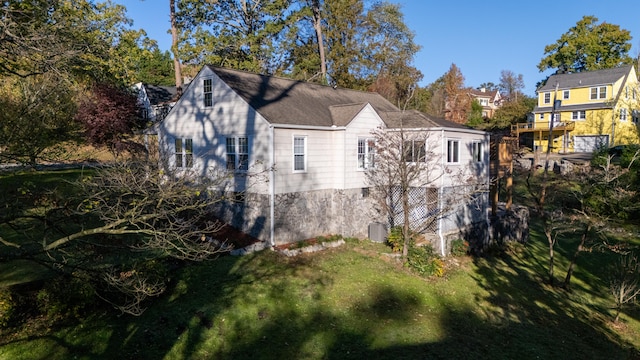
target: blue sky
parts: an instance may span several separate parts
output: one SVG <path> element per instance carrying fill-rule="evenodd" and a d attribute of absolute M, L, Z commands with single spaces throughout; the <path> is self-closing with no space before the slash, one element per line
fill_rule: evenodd
<path fill-rule="evenodd" d="M 449 0 L 428 0 L 390 1 L 401 4 L 406 23 L 415 34 L 415 42 L 422 47 L 413 64 L 425 75 L 420 85 L 424 86 L 431 83 L 448 71 L 452 63 L 457 64 L 465 78 L 465 86 L 476 87 L 485 82 L 498 83 L 501 70 L 509 70 L 517 74 L 522 74 L 525 84 L 524 94 L 535 95 L 535 84 L 549 75 L 550 71 L 540 73 L 536 67 L 544 55 L 544 47 L 555 42 L 585 15 L 595 15 L 600 21 L 618 25 L 623 29 L 630 31 L 632 38 L 630 56 L 637 57 L 640 52 L 640 2 L 636 0 L 574 0 L 554 1 L 546 0 L 532 1 L 510 0 L 483 1 Z M 127 7 L 127 16 L 134 20 L 133 28 L 145 30 L 150 38 L 155 39 L 163 51 L 170 48 L 171 38 L 169 32 L 169 0 L 114 0 Z"/>

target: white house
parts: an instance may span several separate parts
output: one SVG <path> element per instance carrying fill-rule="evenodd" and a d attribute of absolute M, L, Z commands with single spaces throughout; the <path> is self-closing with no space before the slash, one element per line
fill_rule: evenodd
<path fill-rule="evenodd" d="M 329 234 L 365 238 L 371 223 L 390 220 L 372 215 L 374 203 L 368 196 L 367 168 L 373 165 L 372 130 L 379 128 L 397 132 L 401 128 L 416 134 L 429 133 L 429 145 L 439 152 L 438 168 L 441 173 L 430 192 L 444 199 L 448 190 L 460 185 L 452 175 L 462 169 L 473 175 L 472 185 L 487 187 L 489 182 L 489 137 L 487 133 L 413 111 L 401 111 L 379 94 L 338 88 L 210 66 L 204 66 L 166 117 L 155 125 L 163 163 L 170 168 L 208 176 L 214 172 L 227 174 L 226 191 L 231 194 L 230 201 L 220 206 L 220 216 L 234 226 L 272 245 L 276 245 Z M 444 253 L 447 249 L 444 239 L 447 234 L 459 234 L 461 228 L 474 223 L 486 223 L 487 195 L 480 196 L 480 210 L 471 215 L 466 204 L 460 204 L 462 212 L 438 219 L 438 227 L 430 230 L 442 240 L 435 245 Z"/>
<path fill-rule="evenodd" d="M 137 92 L 138 101 L 142 114 L 141 114 L 143 118 L 148 120 L 153 123 L 160 121 L 164 118 L 175 104 L 179 96 L 176 86 L 159 86 L 140 82 L 133 85 Z"/>

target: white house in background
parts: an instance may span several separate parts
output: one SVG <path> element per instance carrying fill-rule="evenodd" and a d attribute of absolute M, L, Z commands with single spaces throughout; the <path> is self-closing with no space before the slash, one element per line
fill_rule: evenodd
<path fill-rule="evenodd" d="M 481 88 L 477 89 L 469 89 L 469 95 L 472 99 L 477 101 L 482 107 L 482 118 L 492 118 L 497 110 L 501 105 L 502 98 L 499 90 L 488 90 L 485 88 Z"/>
<path fill-rule="evenodd" d="M 161 158 L 166 167 L 207 176 L 216 171 L 228 174 L 225 190 L 233 201 L 220 205 L 220 217 L 239 229 L 273 245 L 277 245 L 329 234 L 366 238 L 371 223 L 390 220 L 373 216 L 374 201 L 369 197 L 365 170 L 372 165 L 372 130 L 378 128 L 398 131 L 400 127 L 416 134 L 428 132 L 429 146 L 440 152 L 439 168 L 442 174 L 428 191 L 422 190 L 414 201 L 426 203 L 426 193 L 444 199 L 451 189 L 461 186 L 451 174 L 466 170 L 474 186 L 488 188 L 489 178 L 489 134 L 413 111 L 403 112 L 377 93 L 357 91 L 209 66 L 204 66 L 166 117 L 152 127 L 158 136 Z M 476 224 L 486 225 L 488 196 L 485 192 L 474 205 L 459 204 L 458 213 L 440 218 L 436 228 L 431 229 L 436 240 L 434 245 L 444 254 L 448 249 L 446 237 L 459 237 L 464 228 Z"/>
<path fill-rule="evenodd" d="M 170 110 L 175 104 L 179 96 L 176 86 L 161 86 L 148 84 L 140 82 L 133 85 L 138 93 L 138 102 L 142 113 L 142 117 L 154 123 L 163 119 L 168 114 Z"/>

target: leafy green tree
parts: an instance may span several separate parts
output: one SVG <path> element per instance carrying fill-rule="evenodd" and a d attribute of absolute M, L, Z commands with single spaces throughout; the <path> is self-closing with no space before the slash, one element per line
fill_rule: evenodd
<path fill-rule="evenodd" d="M 617 25 L 604 22 L 599 24 L 596 16 L 584 16 L 576 25 L 570 28 L 568 32 L 563 34 L 554 44 L 547 45 L 544 50 L 545 55 L 537 66 L 541 72 L 550 69 L 555 69 L 560 73 L 570 73 L 610 68 L 614 68 L 623 64 L 631 64 L 633 60 L 628 54 L 631 47 L 631 36 L 629 31 L 622 29 Z"/>
<path fill-rule="evenodd" d="M 153 67 L 156 72 L 164 68 L 158 64 L 163 60 L 154 41 L 148 39 L 143 31 L 126 30 L 132 21 L 126 17 L 124 6 L 106 2 L 96 2 L 87 0 L 67 1 L 52 1 L 44 0 L 22 1 L 9 0 L 2 3 L 0 21 L 0 73 L 4 86 L 0 89 L 3 93 L 0 136 L 2 145 L 0 151 L 2 158 L 33 164 L 44 159 L 52 161 L 59 160 L 63 154 L 58 145 L 65 141 L 77 138 L 78 126 L 73 120 L 81 90 L 94 81 L 129 85 L 144 73 L 145 59 L 153 62 L 146 67 Z"/>
<path fill-rule="evenodd" d="M 148 54 L 150 56 L 141 58 L 136 70 L 136 81 L 157 85 L 170 86 L 175 85 L 173 61 L 171 54 L 167 51 L 162 52 L 158 48 L 153 48 Z"/>
<path fill-rule="evenodd" d="M 509 129 L 510 125 L 519 123 L 526 122 L 528 114 L 533 110 L 537 100 L 533 97 L 529 97 L 521 94 L 517 101 L 507 101 L 503 103 L 501 107 L 497 109 L 494 115 L 484 126 L 485 129 Z"/>
<path fill-rule="evenodd" d="M 178 53 L 184 63 L 209 64 L 268 74 L 275 73 L 282 64 L 281 60 L 286 50 L 279 46 L 288 22 L 290 0 L 261 1 L 253 0 L 241 0 L 206 2 L 194 0 L 183 0 L 178 2 L 177 25 L 181 33 L 181 40 Z"/>
<path fill-rule="evenodd" d="M 477 89 L 481 89 L 483 88 L 487 90 L 488 91 L 492 91 L 499 90 L 499 86 L 495 84 L 492 82 L 487 82 L 480 84 L 477 88 Z"/>
<path fill-rule="evenodd" d="M 422 79 L 422 73 L 412 65 L 413 59 L 420 48 L 413 40 L 414 34 L 405 24 L 400 5 L 387 2 L 380 2 L 373 5 L 368 11 L 366 17 L 366 30 L 365 34 L 367 61 L 373 76 L 373 83 L 369 88 L 378 92 L 386 98 L 404 109 L 404 103 L 412 96 L 418 81 Z"/>
<path fill-rule="evenodd" d="M 445 114 L 445 106 L 444 75 L 425 87 L 417 87 L 408 105 L 408 108 L 418 110 L 420 111 L 436 117 L 444 118 Z"/>
<path fill-rule="evenodd" d="M 363 79 L 366 75 L 366 67 L 363 63 L 363 59 L 361 31 L 364 20 L 364 6 L 362 0 L 324 1 L 326 28 L 325 32 L 328 50 L 327 55 L 327 67 L 332 82 L 339 87 L 361 89 L 365 87 Z"/>
<path fill-rule="evenodd" d="M 471 109 L 468 115 L 467 125 L 472 127 L 477 128 L 481 127 L 484 123 L 485 119 L 482 115 L 483 108 L 481 104 L 475 98 L 471 103 Z"/>
<path fill-rule="evenodd" d="M 174 85 L 174 71 L 171 56 L 168 52 L 161 52 L 158 47 L 157 42 L 148 38 L 145 30 L 123 30 L 110 50 L 110 60 L 108 66 L 121 83 L 128 85 L 138 82 L 150 83 L 156 85 Z"/>
<path fill-rule="evenodd" d="M 131 23 L 125 16 L 125 8 L 120 5 L 114 5 L 110 2 L 98 3 L 86 0 L 70 1 L 51 1 L 45 0 L 23 1 L 10 0 L 2 3 L 0 10 L 3 14 L 0 18 L 0 55 L 3 60 L 0 64 L 0 75 L 8 75 L 24 77 L 54 72 L 61 76 L 80 76 L 86 78 L 106 78 L 114 75 L 110 66 L 116 59 L 110 58 L 110 50 L 126 25 Z"/>
<path fill-rule="evenodd" d="M 0 89 L 0 142 L 0 161 L 5 162 L 9 161 L 35 165 L 43 160 L 52 161 L 58 160 L 62 153 L 62 148 L 56 146 L 64 142 L 75 138 L 79 129 L 73 121 L 73 115 L 76 110 L 75 98 L 77 93 L 76 88 L 54 74 L 48 72 L 40 75 L 31 75 L 25 78 L 15 77 L 6 77 Z"/>

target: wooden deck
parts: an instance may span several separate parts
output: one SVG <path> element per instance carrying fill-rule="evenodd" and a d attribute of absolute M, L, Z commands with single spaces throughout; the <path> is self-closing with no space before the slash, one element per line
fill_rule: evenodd
<path fill-rule="evenodd" d="M 525 123 L 519 123 L 511 126 L 511 130 L 512 134 L 516 135 L 521 133 L 534 132 L 539 132 L 548 131 L 550 126 L 550 122 L 529 122 Z M 571 131 L 575 129 L 575 121 L 563 121 L 561 122 L 554 122 L 553 127 L 553 131 Z"/>

